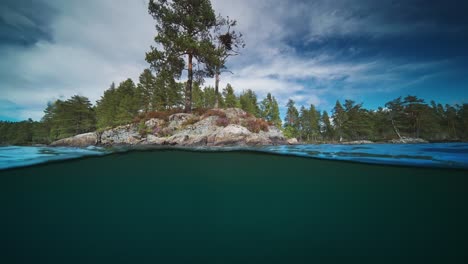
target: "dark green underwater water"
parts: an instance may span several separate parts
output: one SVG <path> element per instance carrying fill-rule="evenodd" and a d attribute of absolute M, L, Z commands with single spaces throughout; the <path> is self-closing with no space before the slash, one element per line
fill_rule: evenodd
<path fill-rule="evenodd" d="M 463 262 L 463 258 L 468 256 L 468 177 L 467 171 L 371 165 L 242 152 L 216 153 L 161 150 L 157 151 L 135 152 L 52 163 L 19 169 L 0 171 L 0 263 L 208 263 L 240 263 L 245 262 L 274 263 L 360 263 L 364 261 L 396 263 L 419 263 L 429 261 L 443 263 Z"/>

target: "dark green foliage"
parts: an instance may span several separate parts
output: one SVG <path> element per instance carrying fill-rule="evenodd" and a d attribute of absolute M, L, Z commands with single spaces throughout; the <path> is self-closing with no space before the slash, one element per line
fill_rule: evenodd
<path fill-rule="evenodd" d="M 234 91 L 233 87 L 229 84 L 227 84 L 227 85 L 223 90 L 223 92 L 225 107 L 228 108 L 240 107 L 240 103 L 234 92 Z"/>
<path fill-rule="evenodd" d="M 321 124 L 321 129 L 320 129 L 322 136 L 324 140 L 332 140 L 334 137 L 334 130 L 332 125 L 330 121 L 329 115 L 328 115 L 327 111 L 323 111 L 323 114 L 321 115 L 320 126 Z"/>
<path fill-rule="evenodd" d="M 89 101 L 86 97 L 76 95 L 65 101 L 59 100 L 49 103 L 44 111 L 45 115 L 40 122 L 35 122 L 30 119 L 26 121 L 18 122 L 0 122 L 0 144 L 28 145 L 31 144 L 46 144 L 58 139 L 92 131 L 96 129 L 96 117 L 94 109 Z"/>
<path fill-rule="evenodd" d="M 339 101 L 337 101 L 333 110 L 333 114 L 332 116 L 334 124 L 334 129 L 336 133 L 339 138 L 339 141 L 342 141 L 344 136 L 344 129 L 345 131 L 344 125 L 348 119 L 347 114 Z"/>
<path fill-rule="evenodd" d="M 177 78 L 181 76 L 183 70 L 188 65 L 188 79 L 186 84 L 185 99 L 185 112 L 191 112 L 192 108 L 192 87 L 194 76 L 199 81 L 203 80 L 203 77 L 211 73 L 205 70 L 208 67 L 194 67 L 194 63 L 209 65 L 215 53 L 215 48 L 210 39 L 208 31 L 216 25 L 216 18 L 209 0 L 199 0 L 195 1 L 189 0 L 168 1 L 164 0 L 150 0 L 148 8 L 149 12 L 156 21 L 156 26 L 157 34 L 154 39 L 159 47 L 151 47 L 151 51 L 146 54 L 146 60 L 156 72 L 165 71 Z M 187 65 L 183 59 L 187 56 Z"/>
<path fill-rule="evenodd" d="M 298 129 L 300 140 L 307 142 L 313 141 L 317 141 L 320 134 L 320 112 L 316 110 L 315 106 L 311 103 L 309 110 L 302 106 L 300 111 L 299 120 L 299 129 Z"/>
<path fill-rule="evenodd" d="M 257 103 L 257 97 L 255 93 L 252 90 L 248 89 L 241 94 L 239 98 L 240 106 L 243 110 L 257 117 L 261 116 L 260 115 L 260 111 L 259 107 Z"/>
<path fill-rule="evenodd" d="M 281 127 L 281 120 L 279 111 L 279 107 L 275 97 L 268 93 L 266 98 L 260 103 L 260 117 L 270 122 L 279 128 Z"/>
<path fill-rule="evenodd" d="M 35 122 L 30 119 L 26 121 L 18 122 L 8 122 L 0 121 L 0 145 L 19 145 L 40 144 L 44 144 L 49 143 L 48 139 L 48 135 L 43 123 L 39 122 Z"/>
<path fill-rule="evenodd" d="M 155 90 L 154 95 L 152 99 L 153 111 L 166 111 L 168 110 L 182 107 L 183 103 L 183 94 L 184 84 L 176 82 L 173 77 L 169 72 L 165 71 L 161 71 L 156 77 L 155 82 Z"/>
<path fill-rule="evenodd" d="M 295 106 L 295 102 L 292 100 L 290 98 L 286 106 L 287 110 L 285 118 L 284 130 L 285 136 L 289 138 L 294 137 L 299 137 L 300 133 L 299 132 L 300 126 L 299 117 L 299 113 L 296 107 Z"/>
<path fill-rule="evenodd" d="M 45 114 L 42 120 L 46 132 L 49 136 L 49 140 L 51 141 L 75 135 L 92 131 L 96 129 L 96 114 L 94 109 L 88 98 L 76 95 L 65 101 L 58 100 L 53 103 L 49 104 L 45 110 Z"/>
<path fill-rule="evenodd" d="M 97 110 L 97 125 L 99 129 L 102 129 L 130 123 L 137 114 L 140 109 L 142 100 L 141 101 L 141 89 L 139 94 L 135 85 L 131 79 L 122 82 L 116 89 L 114 84 L 108 89 L 97 103 L 96 112 Z M 145 100 L 144 106 L 146 106 L 147 101 Z"/>

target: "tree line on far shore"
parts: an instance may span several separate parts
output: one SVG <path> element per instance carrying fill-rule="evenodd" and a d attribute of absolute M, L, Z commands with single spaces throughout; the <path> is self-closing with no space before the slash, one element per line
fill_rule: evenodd
<path fill-rule="evenodd" d="M 298 111 L 293 100 L 289 100 L 285 117 L 284 132 L 287 137 L 295 137 L 304 142 L 335 142 L 364 140 L 377 141 L 388 141 L 393 139 L 412 138 L 419 138 L 431 141 L 468 141 L 468 104 L 456 105 L 443 105 L 432 100 L 428 105 L 423 99 L 409 95 L 403 98 L 399 97 L 374 110 L 364 109 L 362 103 L 357 103 L 352 100 L 346 100 L 342 103 L 337 100 L 330 117 L 327 111 L 320 112 L 313 104 L 308 108 L 301 106 Z"/>

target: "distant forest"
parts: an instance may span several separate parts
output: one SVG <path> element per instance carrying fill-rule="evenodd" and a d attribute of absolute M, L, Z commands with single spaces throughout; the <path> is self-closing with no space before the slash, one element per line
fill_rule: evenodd
<path fill-rule="evenodd" d="M 279 107 L 276 98 L 270 94 L 260 101 L 253 90 L 246 90 L 237 95 L 232 86 L 228 84 L 217 97 L 213 87 L 207 86 L 202 89 L 198 83 L 193 84 L 192 105 L 196 112 L 214 108 L 217 100 L 219 108 L 238 107 L 255 116 L 261 118 L 282 129 L 287 138 L 294 137 L 305 143 L 319 143 L 361 140 L 384 141 L 405 137 L 420 138 L 432 141 L 468 141 L 468 104 L 458 105 L 443 105 L 432 101 L 428 103 L 415 96 L 399 97 L 374 110 L 363 108 L 362 104 L 351 100 L 338 101 L 330 114 L 326 111 L 320 111 L 313 104 L 307 107 L 303 106 L 297 108 L 293 100 L 288 101 L 284 121 L 280 119 Z M 184 84 L 162 76 L 154 76 L 149 70 L 145 70 L 140 76 L 138 85 L 129 78 L 117 86 L 113 83 L 104 93 L 94 106 L 87 97 L 75 95 L 67 100 L 57 100 L 47 105 L 42 120 L 37 122 L 30 119 L 22 122 L 0 122 L 0 144 L 7 145 L 47 144 L 53 141 L 78 134 L 94 131 L 99 131 L 125 124 L 141 122 L 145 117 L 156 116 L 160 113 L 176 113 L 184 111 Z"/>

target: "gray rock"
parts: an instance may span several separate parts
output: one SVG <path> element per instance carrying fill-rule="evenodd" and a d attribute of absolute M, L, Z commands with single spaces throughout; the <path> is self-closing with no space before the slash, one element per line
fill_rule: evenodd
<path fill-rule="evenodd" d="M 231 123 L 234 120 L 236 124 L 230 124 L 225 127 L 217 125 L 218 116 L 211 116 L 200 119 L 200 117 L 190 114 L 181 113 L 172 115 L 168 118 L 168 123 L 160 119 L 151 119 L 145 122 L 148 131 L 146 135 L 140 135 L 137 124 L 131 124 L 110 129 L 105 131 L 101 134 L 100 141 L 101 145 L 134 145 L 138 144 L 155 145 L 200 146 L 224 146 L 229 145 L 233 146 L 286 144 L 287 142 L 280 129 L 270 126 L 268 131 L 261 131 L 257 133 L 250 132 L 247 128 L 239 124 L 245 123 L 247 119 L 253 119 L 253 117 L 247 117 L 246 112 L 240 109 L 234 108 L 229 109 L 217 109 L 223 111 Z M 99 140 L 95 132 L 93 138 L 88 138 L 79 146 L 95 145 Z M 71 144 L 77 140 L 72 138 L 62 141 L 63 145 Z M 185 123 L 192 118 L 195 122 L 192 124 Z"/>
<path fill-rule="evenodd" d="M 132 124 L 128 125 L 121 126 L 111 129 L 104 131 L 101 136 L 101 144 L 106 145 L 134 145 L 139 143 L 143 140 L 140 134 L 139 134 L 137 125 Z"/>
<path fill-rule="evenodd" d="M 343 145 L 353 145 L 368 144 L 374 144 L 374 142 L 367 140 L 356 140 L 358 141 L 342 142 Z"/>
<path fill-rule="evenodd" d="M 49 145 L 53 146 L 62 146 L 79 147 L 83 147 L 90 146 L 98 144 L 98 134 L 94 132 L 89 133 L 81 134 L 75 136 L 59 140 L 54 142 Z"/>
<path fill-rule="evenodd" d="M 297 145 L 299 143 L 297 139 L 295 138 L 289 138 L 291 139 L 287 139 L 287 143 L 290 145 Z"/>
<path fill-rule="evenodd" d="M 231 124 L 211 135 L 210 141 L 214 146 L 231 145 L 247 145 L 247 138 L 253 134 L 246 128 L 242 126 L 238 125 Z"/>
<path fill-rule="evenodd" d="M 403 137 L 400 139 L 394 139 L 388 142 L 395 144 L 420 144 L 427 143 L 429 142 L 425 140 L 420 138 L 409 138 Z"/>
<path fill-rule="evenodd" d="M 151 130 L 153 130 L 155 128 L 162 127 L 166 123 L 165 121 L 161 119 L 154 118 L 145 122 L 146 127 Z"/>

